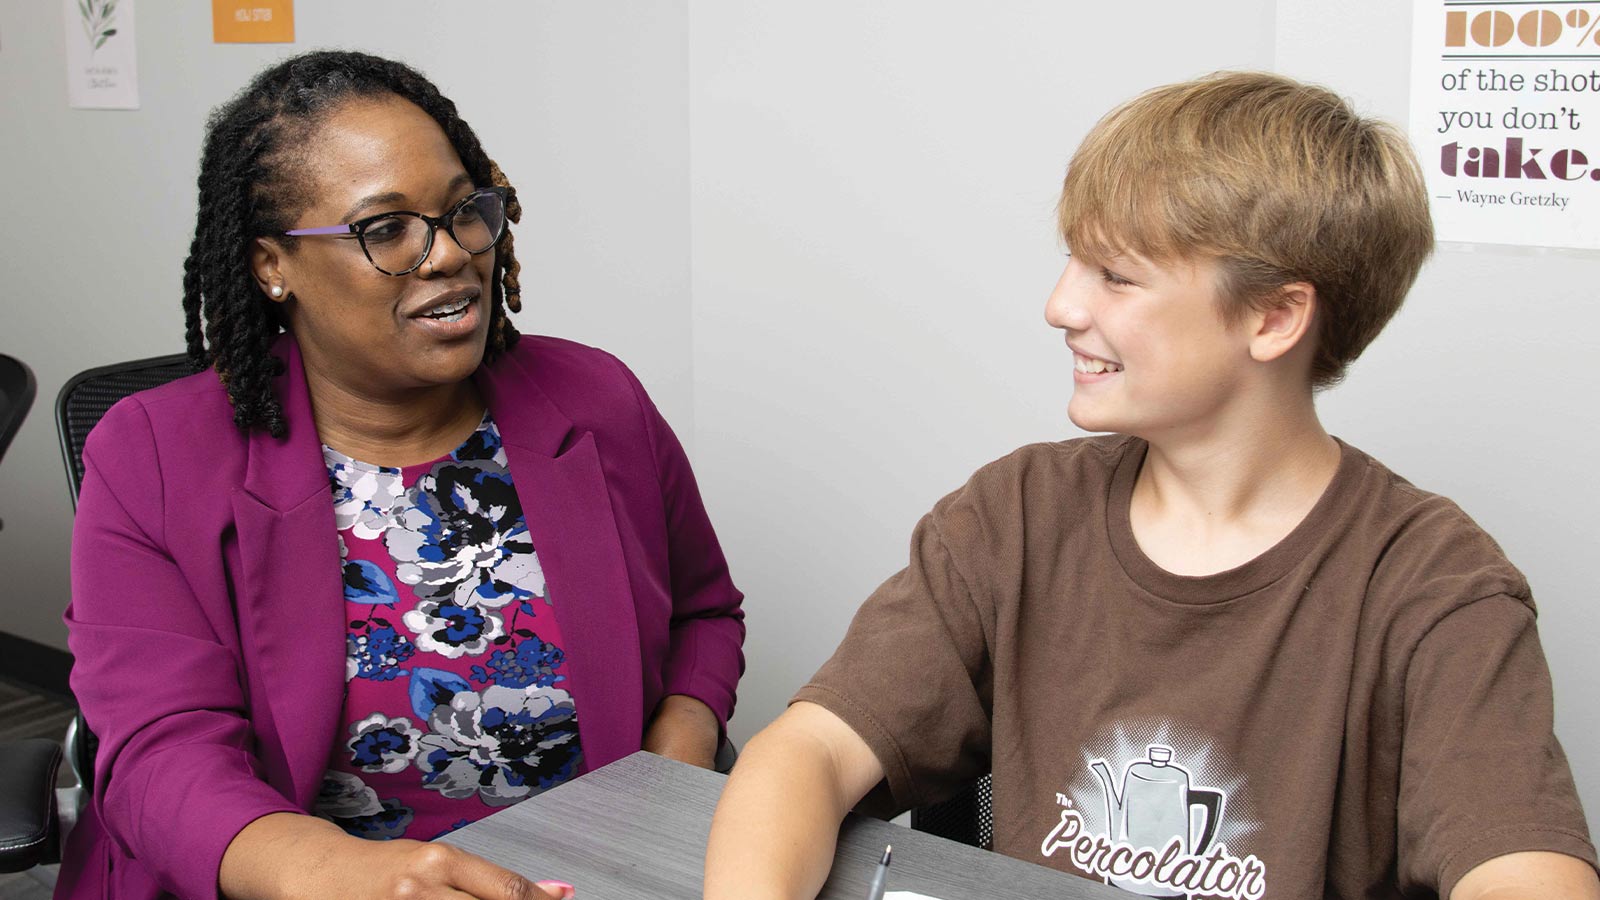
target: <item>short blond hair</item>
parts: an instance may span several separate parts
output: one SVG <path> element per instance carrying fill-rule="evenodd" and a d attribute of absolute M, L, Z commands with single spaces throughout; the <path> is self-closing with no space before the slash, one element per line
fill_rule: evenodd
<path fill-rule="evenodd" d="M 1101 261 L 1130 250 L 1159 263 L 1198 258 L 1217 261 L 1223 316 L 1236 317 L 1253 308 L 1270 308 L 1283 285 L 1302 280 L 1316 287 L 1319 307 L 1311 385 L 1320 388 L 1337 382 L 1398 309 L 1433 246 L 1433 231 L 1421 169 L 1404 135 L 1386 123 L 1358 115 L 1331 91 L 1270 73 L 1216 73 L 1198 80 L 1152 89 L 1110 112 L 1096 124 L 1070 161 L 1058 209 L 1061 233 L 1071 251 Z"/>

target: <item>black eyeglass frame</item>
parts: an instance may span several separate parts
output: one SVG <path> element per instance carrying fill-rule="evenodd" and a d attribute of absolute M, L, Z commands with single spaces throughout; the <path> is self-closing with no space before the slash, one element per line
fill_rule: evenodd
<path fill-rule="evenodd" d="M 474 190 L 440 216 L 436 217 L 414 211 L 404 210 L 383 212 L 342 225 L 300 229 L 283 232 L 284 236 L 332 236 L 347 239 L 356 239 L 369 263 L 381 273 L 398 277 L 408 275 L 421 267 L 431 253 L 436 231 L 441 228 L 464 250 L 475 256 L 493 249 L 506 232 L 508 217 L 506 210 L 509 191 L 504 187 L 495 186 Z M 397 216 L 411 216 L 419 219 L 429 226 L 425 245 L 418 261 L 403 271 L 393 272 L 383 268 L 373 258 L 365 240 L 365 231 L 373 223 Z M 466 248 L 453 230 L 453 218 L 477 198 L 486 194 L 498 196 L 502 208 L 499 229 L 488 246 L 476 251 Z"/>

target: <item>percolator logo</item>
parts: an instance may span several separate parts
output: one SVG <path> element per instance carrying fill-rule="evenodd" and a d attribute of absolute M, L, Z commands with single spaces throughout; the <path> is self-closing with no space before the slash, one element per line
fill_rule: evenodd
<path fill-rule="evenodd" d="M 1075 801 L 1058 794 L 1063 806 L 1059 820 L 1041 842 L 1041 854 L 1047 858 L 1064 851 L 1075 867 L 1127 892 L 1156 898 L 1225 898 L 1229 900 L 1260 900 L 1266 889 L 1266 866 L 1254 855 L 1236 856 L 1217 837 L 1228 804 L 1225 790 L 1194 785 L 1189 769 L 1175 761 L 1172 747 L 1155 743 L 1146 748 L 1146 756 L 1116 768 L 1105 757 L 1089 760 L 1089 767 L 1102 789 L 1106 814 L 1104 830 L 1093 827 Z"/>

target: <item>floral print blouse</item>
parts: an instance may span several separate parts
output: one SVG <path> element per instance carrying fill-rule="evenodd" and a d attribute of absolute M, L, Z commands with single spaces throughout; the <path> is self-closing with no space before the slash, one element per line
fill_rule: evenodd
<path fill-rule="evenodd" d="M 399 469 L 365 464 L 324 446 L 340 540 L 348 631 L 343 729 L 336 739 L 314 811 L 358 837 L 432 839 L 574 777 L 582 759 L 576 717 L 552 602 L 496 428 L 487 413 L 477 430 L 455 452 L 437 461 Z"/>

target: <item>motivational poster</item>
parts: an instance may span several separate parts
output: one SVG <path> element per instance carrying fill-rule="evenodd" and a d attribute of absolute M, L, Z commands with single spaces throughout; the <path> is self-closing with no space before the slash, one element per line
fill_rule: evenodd
<path fill-rule="evenodd" d="M 1425 174 L 1439 240 L 1576 248 L 1600 248 L 1600 35 L 1600 0 L 1581 2 L 1483 2 L 1479 0 L 1415 0 L 1410 132 Z"/>

